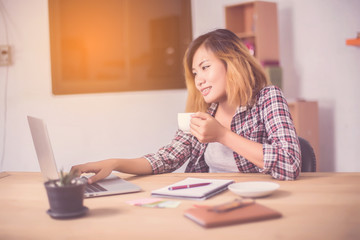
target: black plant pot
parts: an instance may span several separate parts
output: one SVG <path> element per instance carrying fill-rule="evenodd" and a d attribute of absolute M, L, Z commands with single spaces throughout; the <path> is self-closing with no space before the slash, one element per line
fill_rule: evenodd
<path fill-rule="evenodd" d="M 56 218 L 71 218 L 78 217 L 82 216 L 86 214 L 89 209 L 83 205 L 85 183 L 81 183 L 81 182 L 74 184 L 66 186 L 58 186 L 52 181 L 48 181 L 44 183 L 46 189 L 49 202 L 50 208 L 47 212 L 51 217 Z"/>

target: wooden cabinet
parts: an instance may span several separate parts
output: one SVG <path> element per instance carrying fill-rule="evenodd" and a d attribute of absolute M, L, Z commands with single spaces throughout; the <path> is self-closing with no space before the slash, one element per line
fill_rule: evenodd
<path fill-rule="evenodd" d="M 320 157 L 319 148 L 319 126 L 318 107 L 318 103 L 315 101 L 297 101 L 293 102 L 288 103 L 290 113 L 291 113 L 293 120 L 298 136 L 304 138 L 310 143 L 314 150 L 316 158 L 317 165 L 316 167 L 318 171 L 319 167 L 319 161 Z"/>
<path fill-rule="evenodd" d="M 254 48 L 254 55 L 261 63 L 268 62 L 279 62 L 278 29 L 277 7 L 276 3 L 270 2 L 254 1 L 256 2 L 250 2 L 227 6 L 225 8 L 226 28 L 237 34 L 248 47 L 252 45 Z"/>

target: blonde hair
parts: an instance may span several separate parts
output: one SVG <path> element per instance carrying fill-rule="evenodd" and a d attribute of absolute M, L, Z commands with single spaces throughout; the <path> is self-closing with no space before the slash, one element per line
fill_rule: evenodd
<path fill-rule="evenodd" d="M 230 104 L 235 104 L 239 106 L 252 106 L 256 100 L 255 98 L 261 89 L 270 84 L 269 80 L 262 67 L 254 57 L 250 54 L 248 49 L 234 33 L 225 29 L 219 29 L 200 36 L 190 44 L 185 54 L 183 61 L 185 72 L 185 79 L 188 92 L 188 96 L 186 106 L 186 112 L 193 112 L 201 111 L 205 112 L 210 105 L 205 102 L 203 97 L 200 92 L 196 89 L 194 78 L 192 71 L 193 58 L 195 53 L 199 47 L 204 46 L 207 50 L 211 50 L 224 64 L 227 70 L 226 82 L 227 80 L 226 91 L 227 97 Z"/>

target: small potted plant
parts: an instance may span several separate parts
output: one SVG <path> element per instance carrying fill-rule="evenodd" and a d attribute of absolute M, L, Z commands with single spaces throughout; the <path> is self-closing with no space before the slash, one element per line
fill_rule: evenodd
<path fill-rule="evenodd" d="M 62 170 L 60 173 L 60 178 L 55 180 L 50 180 L 44 183 L 46 189 L 49 202 L 50 208 L 47 212 L 51 217 L 56 218 L 70 218 L 79 217 L 85 214 L 89 209 L 83 205 L 84 193 L 86 182 L 82 179 L 77 177 L 77 174 L 72 172 L 65 174 Z"/>

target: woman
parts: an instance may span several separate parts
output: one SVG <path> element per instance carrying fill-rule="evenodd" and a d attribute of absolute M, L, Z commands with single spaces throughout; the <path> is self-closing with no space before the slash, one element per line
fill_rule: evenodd
<path fill-rule="evenodd" d="M 84 173 L 92 172 L 96 174 L 88 180 L 91 183 L 107 176 L 114 170 L 134 174 L 155 174 L 171 172 L 177 169 L 187 162 L 186 172 L 236 172 L 251 173 L 262 172 L 280 180 L 295 180 L 300 173 L 300 151 L 298 139 L 291 118 L 286 101 L 280 89 L 270 84 L 262 68 L 235 34 L 225 29 L 219 29 L 203 35 L 194 40 L 186 51 L 184 58 L 185 75 L 188 92 L 187 111 L 193 113 L 190 126 L 192 134 L 186 134 L 179 129 L 170 144 L 159 149 L 157 153 L 149 154 L 137 159 L 112 159 L 75 166 L 71 169 Z"/>

